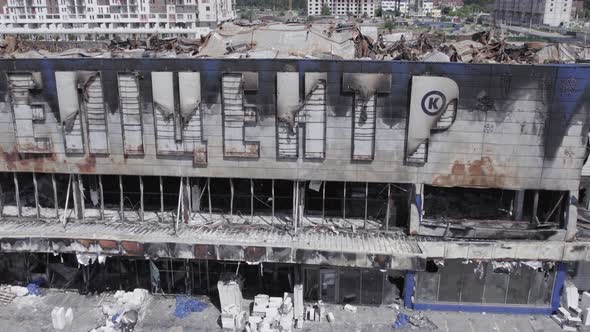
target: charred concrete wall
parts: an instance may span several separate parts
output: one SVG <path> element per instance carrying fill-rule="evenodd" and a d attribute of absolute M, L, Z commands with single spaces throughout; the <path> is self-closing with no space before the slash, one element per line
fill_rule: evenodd
<path fill-rule="evenodd" d="M 577 190 L 586 148 L 587 118 L 590 107 L 590 66 L 533 66 L 442 64 L 361 61 L 193 59 L 18 59 L 0 61 L 0 171 L 64 173 L 263 178 L 372 182 L 422 183 L 438 186 L 463 186 L 528 189 Z M 416 122 L 422 134 L 415 136 L 412 121 Z M 432 80 L 428 77 L 446 77 L 449 83 Z M 412 138 L 412 150 L 408 145 L 408 136 Z"/>

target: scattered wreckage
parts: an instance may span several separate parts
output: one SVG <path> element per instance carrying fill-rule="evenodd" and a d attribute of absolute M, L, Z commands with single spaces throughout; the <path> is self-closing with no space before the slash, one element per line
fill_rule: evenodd
<path fill-rule="evenodd" d="M 77 42 L 28 40 L 10 36 L 0 42 L 0 57 L 19 58 L 70 57 L 138 58 L 142 57 L 243 58 L 302 58 L 325 59 L 360 59 L 437 62 L 528 64 L 590 62 L 590 47 L 569 43 L 524 42 L 516 43 L 507 41 L 492 30 L 462 35 L 447 35 L 439 30 L 423 32 L 406 31 L 386 34 L 375 27 L 359 26 L 355 23 L 319 24 L 293 24 L 253 22 L 246 25 L 241 22 L 221 24 L 216 30 L 198 39 L 176 38 L 161 38 L 154 35 L 144 40 L 137 38 L 122 40 Z"/>

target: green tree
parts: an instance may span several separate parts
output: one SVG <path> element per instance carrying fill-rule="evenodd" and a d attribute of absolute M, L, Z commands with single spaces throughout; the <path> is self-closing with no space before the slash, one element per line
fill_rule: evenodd
<path fill-rule="evenodd" d="M 282 17 L 285 16 L 285 12 L 283 11 L 281 11 L 277 14 Z"/>
<path fill-rule="evenodd" d="M 375 11 L 375 17 L 382 17 L 383 13 L 382 7 L 380 6 L 379 5 Z"/>
<path fill-rule="evenodd" d="M 321 15 L 324 16 L 329 16 L 331 15 L 331 11 L 329 6 L 326 3 L 322 6 L 321 11 Z"/>
<path fill-rule="evenodd" d="M 386 20 L 383 25 L 383 29 L 387 30 L 391 33 L 394 28 L 395 27 L 393 22 L 390 20 Z"/>
<path fill-rule="evenodd" d="M 447 15 L 451 14 L 452 10 L 452 8 L 447 6 L 446 6 L 442 8 L 441 13 L 443 15 Z"/>
<path fill-rule="evenodd" d="M 249 20 L 251 22 L 254 16 L 254 11 L 252 9 L 248 9 L 248 10 L 244 12 L 241 14 L 241 18 L 244 19 Z"/>

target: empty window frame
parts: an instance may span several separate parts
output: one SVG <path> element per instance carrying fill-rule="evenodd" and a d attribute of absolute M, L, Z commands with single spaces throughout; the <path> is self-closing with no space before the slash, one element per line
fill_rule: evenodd
<path fill-rule="evenodd" d="M 424 191 L 424 219 L 437 220 L 445 219 L 456 220 L 464 219 L 473 220 L 511 220 L 512 207 L 515 195 L 513 190 L 491 189 L 452 187 L 449 188 L 445 187 L 425 186 Z"/>

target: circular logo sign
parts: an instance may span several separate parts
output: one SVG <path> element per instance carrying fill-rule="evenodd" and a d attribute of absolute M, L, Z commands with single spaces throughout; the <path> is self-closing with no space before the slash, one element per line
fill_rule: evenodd
<path fill-rule="evenodd" d="M 446 98 L 444 94 L 437 90 L 426 93 L 422 99 L 421 104 L 422 109 L 426 114 L 430 116 L 434 116 L 438 114 L 442 111 L 446 104 Z"/>

